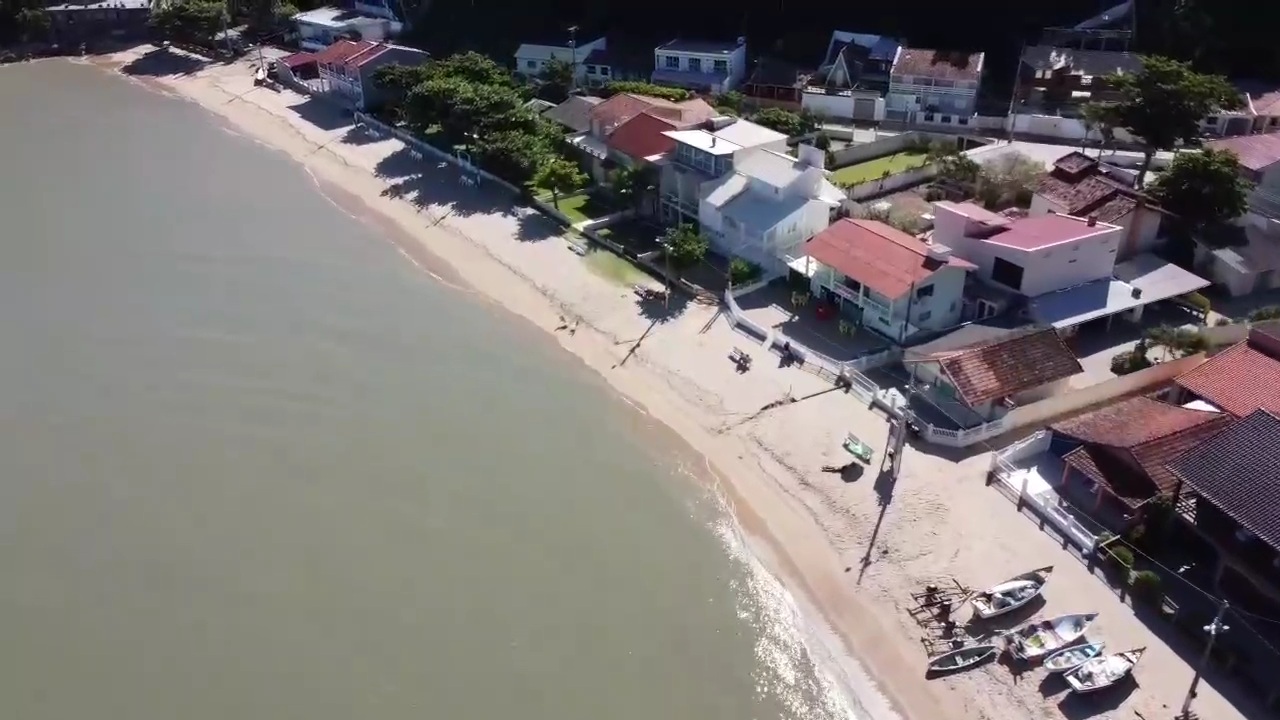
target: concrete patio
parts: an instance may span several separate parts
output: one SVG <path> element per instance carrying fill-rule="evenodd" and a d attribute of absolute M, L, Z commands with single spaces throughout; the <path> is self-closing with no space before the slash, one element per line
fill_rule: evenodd
<path fill-rule="evenodd" d="M 763 288 L 735 298 L 746 318 L 762 327 L 776 329 L 794 341 L 839 362 L 847 362 L 862 356 L 888 349 L 891 345 L 887 339 L 868 330 L 859 330 L 850 335 L 841 335 L 837 318 L 819 319 L 816 314 L 817 301 L 811 299 L 809 304 L 799 307 L 791 306 L 792 290 L 784 281 L 779 280 Z"/>

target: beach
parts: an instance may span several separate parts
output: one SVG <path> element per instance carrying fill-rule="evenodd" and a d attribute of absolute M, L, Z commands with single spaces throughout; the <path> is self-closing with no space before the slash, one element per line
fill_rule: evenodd
<path fill-rule="evenodd" d="M 732 328 L 715 305 L 691 302 L 679 313 L 656 324 L 639 312 L 631 288 L 590 268 L 553 222 L 516 203 L 500 188 L 463 186 L 452 166 L 412 159 L 397 140 L 367 138 L 337 109 L 287 90 L 255 89 L 250 58 L 226 65 L 179 59 L 174 50 L 138 63 L 153 48 L 143 47 L 92 60 L 106 70 L 125 71 L 148 87 L 194 102 L 225 120 L 226 128 L 300 162 L 320 192 L 345 211 L 373 224 L 409 260 L 450 287 L 522 317 L 546 331 L 640 410 L 664 424 L 707 460 L 697 474 L 718 486 L 745 532 L 752 552 L 793 591 L 800 606 L 834 634 L 832 654 L 856 659 L 847 679 L 868 717 L 983 719 L 1111 717 L 1166 718 L 1176 714 L 1193 673 L 1194 649 L 1172 650 L 1135 617 L 1131 609 L 998 492 L 984 485 L 990 454 L 982 451 L 960 458 L 908 449 L 897 483 L 877 482 L 873 466 L 857 481 L 845 482 L 820 468 L 847 462 L 839 441 L 851 430 L 882 455 L 889 429 L 883 417 L 814 375 L 778 364 L 754 341 Z M 1030 568 L 1056 566 L 1039 618 L 1070 612 L 1100 612 L 1095 632 L 1114 650 L 1147 646 L 1134 689 L 1120 704 L 1069 697 L 1065 684 L 1035 669 L 1018 676 L 999 663 L 943 679 L 925 680 L 924 632 L 908 614 L 912 594 L 928 583 L 986 587 Z M 1194 707 L 1201 716 L 1224 720 L 1246 715 L 1218 691 L 1212 675 L 1202 684 Z M 751 373 L 735 373 L 726 355 L 737 346 L 756 357 Z M 875 686 L 857 687 L 863 670 Z M 575 333 L 554 330 L 580 321 Z"/>

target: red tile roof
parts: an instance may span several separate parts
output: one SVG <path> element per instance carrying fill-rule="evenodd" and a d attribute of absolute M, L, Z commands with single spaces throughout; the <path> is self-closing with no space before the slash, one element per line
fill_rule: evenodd
<path fill-rule="evenodd" d="M 1036 250 L 1089 237 L 1101 233 L 1117 229 L 1116 226 L 1103 224 L 1089 225 L 1087 219 L 1051 213 L 1047 215 L 1017 219 L 1005 226 L 994 234 L 983 236 L 987 242 L 1025 250 Z"/>
<path fill-rule="evenodd" d="M 674 148 L 676 142 L 662 133 L 677 129 L 677 123 L 647 111 L 639 114 L 624 122 L 613 131 L 606 141 L 607 146 L 633 159 L 641 159 L 664 153 Z"/>
<path fill-rule="evenodd" d="M 708 120 L 718 115 L 713 106 L 699 98 L 677 103 L 658 98 L 625 93 L 621 93 L 601 102 L 591 109 L 589 114 L 593 125 L 598 123 L 600 135 L 608 136 L 624 123 L 642 112 L 649 112 L 654 115 L 672 120 L 681 128 L 686 128 Z"/>
<path fill-rule="evenodd" d="M 291 69 L 296 69 L 303 66 L 316 63 L 316 58 L 315 54 L 307 52 L 298 52 L 280 59 L 280 63 Z"/>
<path fill-rule="evenodd" d="M 1082 441 L 1083 445 L 1063 456 L 1067 464 L 1093 480 L 1108 487 L 1117 498 L 1134 507 L 1156 495 L 1171 495 L 1179 482 L 1166 465 L 1231 423 L 1234 418 L 1224 413 L 1193 410 L 1143 397 L 1134 397 L 1050 426 L 1056 433 Z"/>
<path fill-rule="evenodd" d="M 1227 150 L 1237 155 L 1240 165 L 1254 171 L 1260 171 L 1280 161 L 1280 133 L 1267 133 L 1269 134 L 1249 135 L 1215 140 L 1205 143 L 1205 147 L 1217 150 Z"/>
<path fill-rule="evenodd" d="M 1177 378 L 1174 383 L 1186 390 L 1237 417 L 1243 417 L 1260 408 L 1280 412 L 1280 361 L 1274 339 L 1269 343 L 1259 330 L 1251 332 L 1251 338 L 1215 355 L 1203 364 Z"/>
<path fill-rule="evenodd" d="M 903 47 L 899 53 L 892 67 L 893 74 L 916 76 L 937 79 L 973 81 L 980 79 L 984 60 L 984 52 L 973 53 L 909 48 Z"/>
<path fill-rule="evenodd" d="M 1000 399 L 1053 382 L 1068 378 L 1082 371 L 1082 366 L 1052 327 L 1030 326 L 990 339 L 971 347 L 937 353 L 920 359 L 937 361 L 967 405 L 974 407 L 988 401 Z"/>
<path fill-rule="evenodd" d="M 1094 217 L 1101 222 L 1115 222 L 1143 203 L 1153 207 L 1157 206 L 1154 201 L 1104 173 L 1097 160 L 1076 151 L 1060 157 L 1054 164 L 1054 169 L 1037 184 L 1036 193 L 1061 206 L 1065 214 L 1081 217 Z"/>
<path fill-rule="evenodd" d="M 976 267 L 965 260 L 952 256 L 945 260 L 929 257 L 930 245 L 880 221 L 844 218 L 831 225 L 806 243 L 803 253 L 890 299 L 901 297 L 914 285 L 924 281 L 942 267 L 951 266 L 968 270 Z"/>
<path fill-rule="evenodd" d="M 315 54 L 315 61 L 321 64 L 343 65 L 353 57 L 374 47 L 377 43 L 364 40 L 359 41 L 339 40 Z"/>

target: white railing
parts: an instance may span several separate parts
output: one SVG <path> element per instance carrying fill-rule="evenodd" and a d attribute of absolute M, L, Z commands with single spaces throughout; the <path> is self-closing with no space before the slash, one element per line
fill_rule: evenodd
<path fill-rule="evenodd" d="M 858 363 L 865 358 L 860 358 L 847 362 L 838 361 L 803 344 L 795 341 L 776 328 L 766 328 L 747 318 L 736 301 L 735 295 L 742 295 L 754 288 L 748 287 L 737 290 L 725 289 L 724 300 L 730 321 L 763 339 L 771 339 L 771 347 L 787 347 L 805 363 L 817 366 L 837 377 L 842 377 L 849 382 L 851 391 L 858 395 L 863 402 L 871 403 L 881 388 L 859 371 Z M 899 352 L 895 348 L 872 356 L 874 360 L 862 365 L 862 369 L 879 366 L 874 362 L 888 362 L 886 353 Z"/>
<path fill-rule="evenodd" d="M 1001 434 L 1006 431 L 1005 422 L 1003 418 L 973 428 L 961 429 L 953 429 L 936 427 L 924 422 L 919 422 L 926 439 L 937 444 L 953 447 L 966 447 Z"/>
<path fill-rule="evenodd" d="M 997 481 L 1016 494 L 1019 503 L 1032 506 L 1039 516 L 1052 525 L 1084 554 L 1093 553 L 1099 541 L 1099 536 L 1074 517 L 1056 491 L 1051 488 L 1031 492 L 1028 487 L 1031 470 L 1018 464 L 1048 451 L 1052 440 L 1052 432 L 1042 430 L 993 454 L 991 465 L 991 471 Z"/>

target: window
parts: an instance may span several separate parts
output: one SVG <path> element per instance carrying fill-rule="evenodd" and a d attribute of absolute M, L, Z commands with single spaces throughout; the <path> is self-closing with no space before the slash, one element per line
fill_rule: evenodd
<path fill-rule="evenodd" d="M 856 280 L 846 277 L 842 277 L 840 283 L 856 293 L 860 293 L 862 288 L 861 284 Z"/>
<path fill-rule="evenodd" d="M 934 296 L 935 287 L 931 284 L 917 288 L 914 296 L 918 299 Z"/>
<path fill-rule="evenodd" d="M 922 313 L 917 317 L 917 322 L 924 322 L 928 321 L 931 317 L 931 311 L 926 311 Z"/>
<path fill-rule="evenodd" d="M 1000 258 L 995 258 L 992 267 L 992 280 L 1015 290 L 1020 290 L 1023 279 L 1024 272 L 1024 268 L 1016 264 Z"/>
<path fill-rule="evenodd" d="M 538 66 L 537 61 L 533 60 L 527 60 L 526 63 L 526 69 L 536 70 Z"/>
<path fill-rule="evenodd" d="M 610 66 L 599 66 L 598 69 L 599 74 L 604 77 L 610 77 Z"/>
<path fill-rule="evenodd" d="M 688 70 L 691 72 L 702 72 L 702 62 L 700 58 L 690 58 L 688 61 Z"/>
<path fill-rule="evenodd" d="M 680 61 L 679 57 L 669 55 L 664 57 L 664 66 L 668 69 L 680 69 Z"/>
<path fill-rule="evenodd" d="M 713 69 L 716 74 L 728 74 L 728 62 L 725 60 L 715 60 L 713 63 Z"/>

